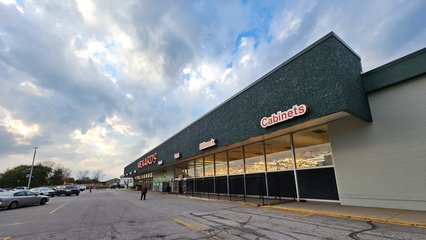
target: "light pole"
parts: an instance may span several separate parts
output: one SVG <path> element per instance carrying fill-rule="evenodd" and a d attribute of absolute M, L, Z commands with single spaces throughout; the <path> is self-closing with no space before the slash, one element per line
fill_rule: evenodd
<path fill-rule="evenodd" d="M 32 163 L 29 177 L 28 184 L 28 188 L 29 190 L 30 186 L 32 175 L 34 163 L 36 154 L 36 151 L 38 147 L 34 147 L 34 153 Z"/>

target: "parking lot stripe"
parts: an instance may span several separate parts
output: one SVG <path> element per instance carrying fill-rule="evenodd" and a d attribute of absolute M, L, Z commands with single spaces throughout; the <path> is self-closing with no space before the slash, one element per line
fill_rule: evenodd
<path fill-rule="evenodd" d="M 187 227 L 191 229 L 191 230 L 198 231 L 199 231 L 199 229 L 189 223 L 186 222 L 177 218 L 173 218 L 173 216 L 171 219 L 178 223 Z"/>
<path fill-rule="evenodd" d="M 9 226 L 20 225 L 25 223 L 23 222 L 18 222 L 18 223 L 4 224 L 0 225 L 0 227 Z M 0 240 L 2 240 L 1 237 Z"/>
<path fill-rule="evenodd" d="M 222 239 L 218 237 L 213 235 L 211 232 L 204 230 L 199 229 L 201 228 L 196 227 L 189 223 L 177 218 L 171 217 L 172 220 L 194 231 L 200 232 L 204 234 L 217 240 L 221 240 Z"/>
<path fill-rule="evenodd" d="M 70 202 L 72 201 L 69 201 L 65 203 L 53 210 L 48 214 L 51 214 L 55 212 L 66 205 Z"/>

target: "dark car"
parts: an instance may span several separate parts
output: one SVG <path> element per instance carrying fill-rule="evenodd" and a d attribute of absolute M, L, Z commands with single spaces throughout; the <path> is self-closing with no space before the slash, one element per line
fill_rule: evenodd
<path fill-rule="evenodd" d="M 43 205 L 50 200 L 49 199 L 48 197 L 43 195 L 37 195 L 36 193 L 26 190 L 16 190 L 18 191 L 13 191 L 1 192 L 0 195 L 0 208 L 5 208 L 14 209 L 18 207 L 32 205 Z"/>
<path fill-rule="evenodd" d="M 80 194 L 80 191 L 78 187 L 71 185 L 68 185 L 64 186 L 59 186 L 57 187 L 58 191 L 55 193 L 59 196 L 63 195 L 70 196 L 74 194 L 77 196 Z"/>

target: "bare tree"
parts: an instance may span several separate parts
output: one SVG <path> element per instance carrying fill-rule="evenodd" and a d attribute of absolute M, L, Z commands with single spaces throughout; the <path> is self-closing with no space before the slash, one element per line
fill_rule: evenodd
<path fill-rule="evenodd" d="M 104 175 L 102 170 L 95 170 L 92 172 L 93 178 L 93 179 L 95 182 L 99 182 L 99 179 Z"/>
<path fill-rule="evenodd" d="M 65 167 L 61 164 L 60 163 L 56 163 L 53 161 L 44 161 L 40 164 L 42 165 L 50 168 L 52 170 L 51 171 L 48 176 L 49 178 L 49 184 L 63 184 L 66 180 L 66 179 L 70 178 L 71 174 L 71 170 L 70 169 Z"/>
<path fill-rule="evenodd" d="M 87 181 L 89 173 L 89 170 L 81 170 L 78 172 L 78 176 L 79 180 L 83 181 Z"/>

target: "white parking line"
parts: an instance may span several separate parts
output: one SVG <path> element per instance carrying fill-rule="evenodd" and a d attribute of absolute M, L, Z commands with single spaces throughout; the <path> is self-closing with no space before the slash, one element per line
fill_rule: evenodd
<path fill-rule="evenodd" d="M 0 227 L 7 226 L 11 226 L 24 224 L 24 222 L 18 222 L 18 223 L 4 224 L 0 225 Z M 1 240 L 1 237 L 0 239 Z"/>
<path fill-rule="evenodd" d="M 48 214 L 51 214 L 55 212 L 66 205 L 70 202 L 72 201 L 69 201 L 65 203 L 53 210 Z"/>

